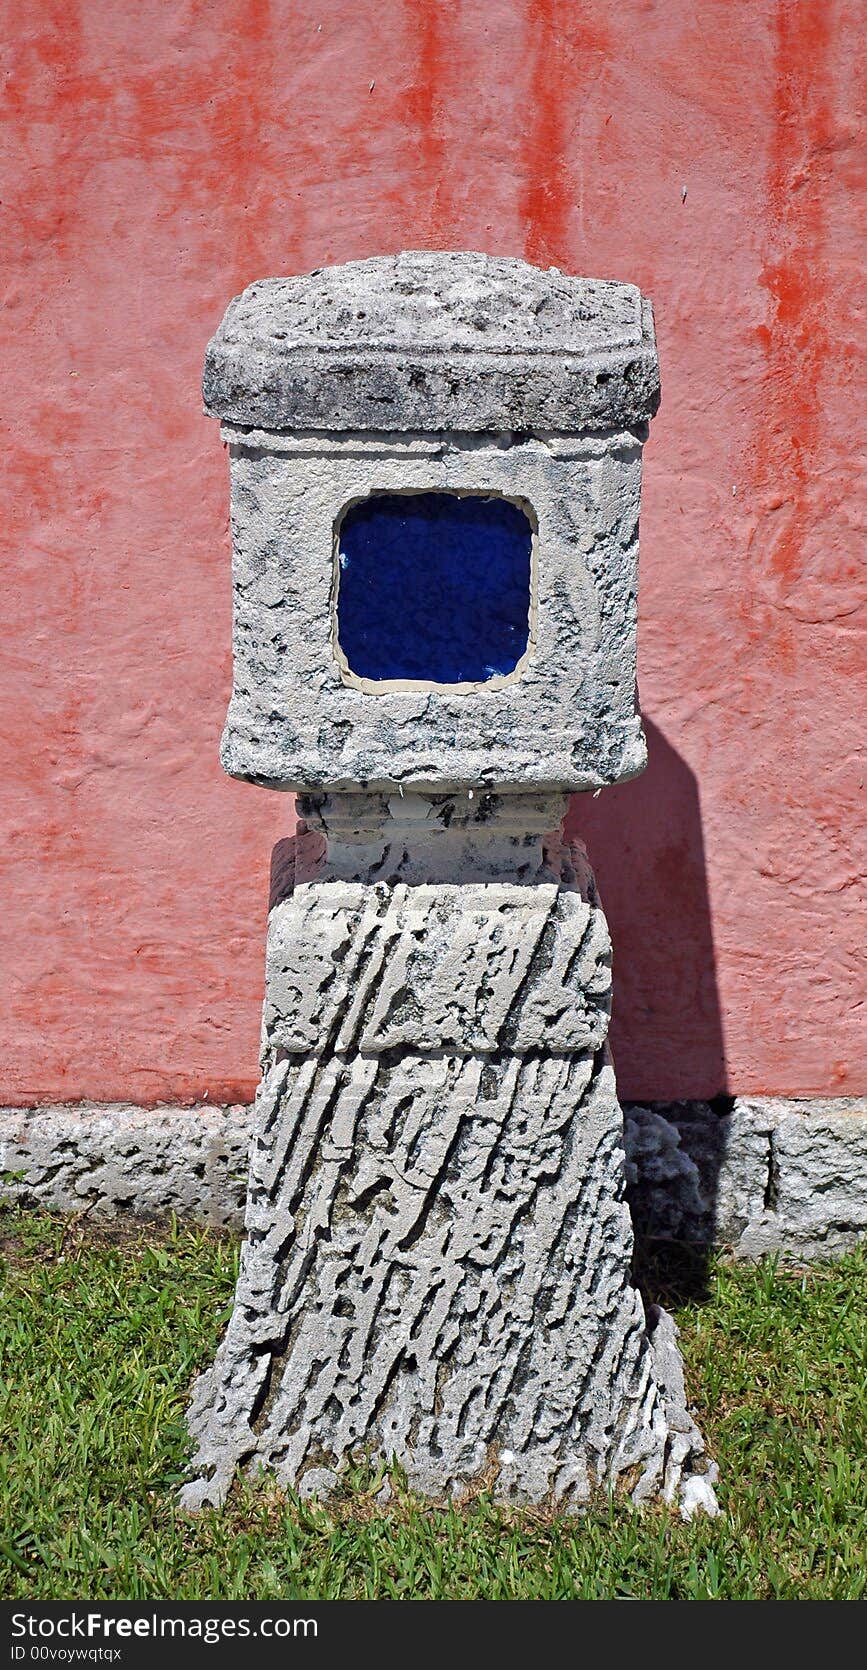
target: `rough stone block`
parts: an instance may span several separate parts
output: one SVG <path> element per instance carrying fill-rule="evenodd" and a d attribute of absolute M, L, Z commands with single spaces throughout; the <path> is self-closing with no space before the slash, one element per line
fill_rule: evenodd
<path fill-rule="evenodd" d="M 230 454 L 234 579 L 234 683 L 222 746 L 222 761 L 230 774 L 281 789 L 351 791 L 361 785 L 394 791 L 592 789 L 636 774 L 646 761 L 644 739 L 635 709 L 636 614 L 641 438 L 629 432 L 580 437 L 284 436 L 225 428 Z M 338 641 L 339 526 L 348 506 L 384 493 L 501 496 L 529 506 L 534 522 L 528 650 L 513 675 L 454 685 L 421 680 L 358 681 L 347 669 Z"/>
<path fill-rule="evenodd" d="M 762 1132 L 766 1138 L 762 1195 L 733 1245 L 740 1256 L 756 1257 L 778 1249 L 791 1258 L 808 1259 L 838 1256 L 867 1232 L 867 1124 L 864 1101 L 817 1100 L 806 1102 L 746 1098 L 736 1105 L 740 1131 Z"/>
<path fill-rule="evenodd" d="M 125 1212 L 145 1219 L 169 1216 L 193 1217 L 216 1227 L 238 1227 L 244 1210 L 250 1136 L 248 1107 L 200 1105 L 192 1108 L 82 1105 L 0 1109 L 0 1197 L 64 1212 L 88 1211 L 109 1219 Z"/>
<path fill-rule="evenodd" d="M 268 1049 L 304 1054 L 316 1049 L 327 1036 L 334 1050 L 368 1055 L 411 1047 L 416 1052 L 490 1053 L 500 1049 L 596 1050 L 606 1039 L 610 1009 L 611 953 L 605 921 L 577 889 L 563 890 L 555 882 L 528 887 L 507 883 L 371 884 L 338 882 L 300 886 L 271 912 L 268 941 L 264 1035 Z"/>
<path fill-rule="evenodd" d="M 232 302 L 207 352 L 203 392 L 208 411 L 233 423 L 267 429 L 470 431 L 505 432 L 530 429 L 597 430 L 646 422 L 659 404 L 659 377 L 650 304 L 632 284 L 567 276 L 552 268 L 544 272 L 521 261 L 465 252 L 408 251 L 397 256 L 359 261 L 298 276 L 257 281 Z"/>
<path fill-rule="evenodd" d="M 635 704 L 635 638 L 641 450 L 659 392 L 651 309 L 632 285 L 574 278 L 476 254 L 411 253 L 253 285 L 232 303 L 208 351 L 204 388 L 207 411 L 222 418 L 229 447 L 234 565 L 234 684 L 221 755 L 230 774 L 285 790 L 411 788 L 428 794 L 456 789 L 594 788 L 635 775 L 646 760 Z M 451 522 L 519 516 L 530 539 L 529 576 L 497 568 L 504 529 L 473 542 L 428 526 L 434 558 L 419 558 L 420 518 L 452 499 Z M 357 583 L 350 529 L 365 521 L 365 575 Z M 416 510 L 395 520 L 400 501 Z M 406 577 L 395 602 L 394 573 Z M 348 610 L 341 640 L 341 594 Z"/>
<path fill-rule="evenodd" d="M 632 1227 L 624 1196 L 623 1124 L 606 1045 L 610 978 L 607 930 L 583 853 L 576 848 L 560 859 L 564 880 L 555 883 L 551 851 L 525 883 L 360 883 L 328 877 L 300 885 L 271 912 L 263 1058 L 240 1274 L 233 1315 L 214 1364 L 199 1380 L 189 1416 L 199 1476 L 183 1493 L 188 1507 L 221 1500 L 238 1465 L 263 1464 L 303 1491 L 311 1469 L 334 1473 L 356 1452 L 400 1461 L 414 1486 L 434 1496 L 469 1493 L 488 1477 L 500 1498 L 582 1504 L 593 1487 L 626 1476 L 637 1500 L 659 1491 L 671 1501 L 704 1452 L 687 1408 L 674 1337 L 662 1313 L 648 1321 L 631 1279 Z"/>

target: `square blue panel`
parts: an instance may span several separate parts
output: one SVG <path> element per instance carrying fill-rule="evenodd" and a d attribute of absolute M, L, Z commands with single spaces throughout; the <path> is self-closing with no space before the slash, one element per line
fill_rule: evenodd
<path fill-rule="evenodd" d="M 408 680 L 440 685 L 480 683 L 514 672 L 529 646 L 533 528 L 526 512 L 511 500 L 490 495 L 431 492 L 375 494 L 353 505 L 345 512 L 338 529 L 337 641 L 349 672 L 372 683 Z"/>

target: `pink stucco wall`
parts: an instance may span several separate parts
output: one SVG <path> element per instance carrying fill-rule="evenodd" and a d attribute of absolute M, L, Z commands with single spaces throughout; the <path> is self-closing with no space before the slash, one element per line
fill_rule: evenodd
<path fill-rule="evenodd" d="M 90 0 L 5 5 L 5 458 L 3 575 L 0 1100 L 244 1098 L 254 1090 L 269 853 L 290 824 L 289 800 L 225 780 L 216 755 L 231 673 L 225 458 L 198 396 L 203 348 L 229 297 L 253 278 L 411 246 L 469 247 L 637 282 L 655 301 L 664 399 L 646 454 L 640 611 L 641 697 L 650 725 L 651 765 L 644 779 L 574 807 L 600 874 L 615 937 L 616 1051 L 624 1093 L 657 1098 L 719 1091 L 848 1094 L 867 1089 L 860 955 L 865 938 L 863 781 L 864 671 L 862 550 L 864 287 L 864 10 L 857 0 L 620 0 L 142 0 L 130 7 Z"/>

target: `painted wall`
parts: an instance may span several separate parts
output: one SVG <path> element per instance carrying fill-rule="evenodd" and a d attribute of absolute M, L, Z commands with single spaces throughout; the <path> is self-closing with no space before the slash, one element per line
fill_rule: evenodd
<path fill-rule="evenodd" d="M 616 1055 L 625 1094 L 658 1098 L 732 1092 L 849 1094 L 867 1089 L 859 958 L 865 937 L 863 782 L 863 440 L 857 369 L 863 358 L 864 10 L 852 0 L 328 0 L 36 0 L 29 8 L 7 1 L 5 29 L 5 461 L 3 582 L 0 1100 L 245 1098 L 254 1091 L 269 853 L 289 827 L 290 801 L 223 778 L 216 754 L 230 680 L 230 599 L 225 458 L 198 396 L 203 348 L 229 297 L 254 278 L 411 246 L 471 247 L 637 283 L 655 300 L 664 398 L 646 455 L 640 635 L 641 697 L 650 724 L 651 766 L 643 779 L 573 809 L 596 861 L 616 940 Z"/>

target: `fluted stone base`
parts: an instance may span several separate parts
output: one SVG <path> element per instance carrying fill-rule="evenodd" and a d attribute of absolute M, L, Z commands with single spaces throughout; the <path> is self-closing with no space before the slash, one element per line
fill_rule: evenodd
<path fill-rule="evenodd" d="M 674 1324 L 660 1311 L 649 1322 L 630 1278 L 632 1227 L 625 1202 L 622 1121 L 607 1044 L 611 948 L 584 852 L 502 829 L 500 808 L 448 810 L 433 801 L 433 858 L 386 823 L 381 852 L 330 837 L 327 854 L 303 830 L 289 889 L 271 911 L 263 1054 L 241 1268 L 233 1316 L 213 1366 L 198 1381 L 189 1416 L 199 1476 L 183 1493 L 187 1507 L 221 1501 L 238 1466 L 258 1462 L 288 1486 L 326 1488 L 349 1454 L 398 1460 L 415 1488 L 434 1497 L 469 1494 L 484 1481 L 500 1499 L 582 1505 L 595 1487 L 625 1478 L 637 1500 L 658 1493 L 715 1511 L 701 1436 L 687 1411 Z M 500 815 L 499 881 L 428 879 L 476 866 L 470 847 Z M 405 811 L 416 832 L 424 807 Z"/>

